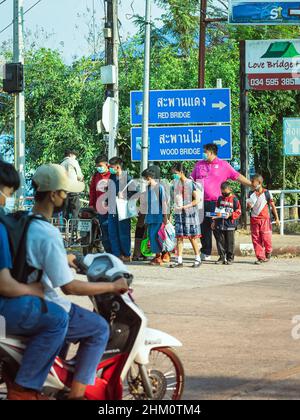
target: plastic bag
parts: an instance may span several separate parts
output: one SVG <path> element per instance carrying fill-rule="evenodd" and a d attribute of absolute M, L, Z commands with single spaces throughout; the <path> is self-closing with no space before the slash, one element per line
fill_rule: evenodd
<path fill-rule="evenodd" d="M 119 221 L 125 220 L 131 218 L 136 217 L 138 214 L 137 204 L 137 200 L 133 199 L 128 200 L 119 198 L 117 196 L 116 201 L 117 209 L 118 213 L 118 217 Z"/>
<path fill-rule="evenodd" d="M 170 223 L 167 223 L 167 225 L 162 224 L 162 225 L 158 233 L 158 240 L 162 249 L 163 252 L 172 252 L 175 248 L 177 244 L 175 230 L 174 226 Z"/>
<path fill-rule="evenodd" d="M 149 257 L 153 256 L 153 254 L 151 250 L 150 241 L 149 237 L 148 237 L 144 239 L 143 239 L 141 243 L 141 254 L 145 257 Z"/>

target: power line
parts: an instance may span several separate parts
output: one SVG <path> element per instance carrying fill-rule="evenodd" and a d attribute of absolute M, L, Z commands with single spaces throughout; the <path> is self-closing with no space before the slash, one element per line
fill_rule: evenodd
<path fill-rule="evenodd" d="M 38 0 L 38 1 L 24 12 L 24 15 L 34 8 L 35 6 L 39 4 L 42 0 Z"/>
<path fill-rule="evenodd" d="M 1 5 L 6 2 L 6 0 L 2 0 L 0 3 L 0 5 Z"/>
<path fill-rule="evenodd" d="M 39 0 L 29 8 L 25 10 L 23 15 L 27 14 L 27 13 L 40 3 L 43 0 Z M 12 25 L 13 25 L 14 21 L 15 20 L 11 20 L 13 21 L 0 31 L 0 35 L 1 34 Z M 3 0 L 1 4 L 0 2 L 0 5 L 6 1 L 7 0 Z"/>

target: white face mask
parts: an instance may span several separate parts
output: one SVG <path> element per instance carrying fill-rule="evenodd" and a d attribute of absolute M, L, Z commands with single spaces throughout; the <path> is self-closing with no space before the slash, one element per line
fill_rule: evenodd
<path fill-rule="evenodd" d="M 15 198 L 11 197 L 10 197 L 6 199 L 6 204 L 4 208 L 5 211 L 9 213 L 12 213 L 15 209 Z"/>
<path fill-rule="evenodd" d="M 11 197 L 9 197 L 1 191 L 0 190 L 0 194 L 6 199 L 6 203 L 4 207 L 4 211 L 7 213 L 10 213 L 14 211 L 15 205 L 15 198 Z"/>

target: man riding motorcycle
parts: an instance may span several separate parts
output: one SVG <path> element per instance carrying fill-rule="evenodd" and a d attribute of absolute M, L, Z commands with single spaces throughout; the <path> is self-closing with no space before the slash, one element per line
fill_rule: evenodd
<path fill-rule="evenodd" d="M 68 315 L 63 308 L 51 302 L 45 303 L 47 310 L 42 310 L 43 289 L 39 283 L 25 284 L 16 281 L 9 272 L 12 268 L 12 260 L 7 231 L 4 225 L 0 223 L 0 314 L 5 320 L 6 333 L 10 335 L 20 335 L 28 337 L 27 345 L 20 368 L 15 379 L 15 383 L 10 387 L 8 399 L 13 400 L 48 400 L 40 392 L 57 354 L 62 347 L 67 330 L 68 322 Z M 0 160 L 0 209 L 6 205 L 6 200 L 11 197 L 20 185 L 19 175 L 13 166 Z"/>
<path fill-rule="evenodd" d="M 78 193 L 83 191 L 85 185 L 80 182 L 70 181 L 65 170 L 59 165 L 43 165 L 38 169 L 33 177 L 33 186 L 35 190 L 35 198 L 36 202 L 32 212 L 37 216 L 41 216 L 41 220 L 35 220 L 30 224 L 27 241 L 27 261 L 30 266 L 43 271 L 41 282 L 45 290 L 45 299 L 63 308 L 69 315 L 69 324 L 66 336 L 66 342 L 80 343 L 76 358 L 76 365 L 74 379 L 68 399 L 83 399 L 87 385 L 94 383 L 97 367 L 106 347 L 109 336 L 109 327 L 107 321 L 97 314 L 82 308 L 57 294 L 56 288 L 60 288 L 65 295 L 88 296 L 94 296 L 99 294 L 110 293 L 122 294 L 128 290 L 128 285 L 125 279 L 120 279 L 113 283 L 89 283 L 75 279 L 73 272 L 70 267 L 76 268 L 75 256 L 71 255 L 67 256 L 59 230 L 46 220 L 50 220 L 55 212 L 62 210 L 66 201 L 68 192 Z M 29 280 L 36 281 L 38 272 L 32 274 Z M 45 355 L 36 355 L 36 357 L 44 357 Z"/>

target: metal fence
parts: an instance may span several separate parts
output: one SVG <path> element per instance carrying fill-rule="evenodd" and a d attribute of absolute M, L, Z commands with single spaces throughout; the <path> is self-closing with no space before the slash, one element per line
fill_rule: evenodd
<path fill-rule="evenodd" d="M 52 224 L 60 230 L 66 249 L 67 248 L 73 248 L 84 247 L 86 243 L 90 243 L 92 235 L 92 222 L 87 220 L 81 219 L 67 219 L 61 216 L 59 216 L 51 219 Z M 15 210 L 31 211 L 34 205 L 34 197 L 26 197 L 15 201 Z M 84 199 L 80 199 L 81 207 L 89 207 L 89 201 Z M 84 236 L 84 242 L 81 242 Z"/>
<path fill-rule="evenodd" d="M 300 189 L 296 189 L 292 190 L 273 190 L 269 191 L 273 194 L 276 207 L 279 211 L 280 221 L 280 234 L 285 235 L 285 227 L 287 223 L 300 223 L 299 212 L 300 204 L 289 204 L 288 201 L 290 202 L 289 198 L 298 203 L 297 198 L 295 201 L 295 196 L 300 195 Z M 69 220 L 61 218 L 53 219 L 53 224 L 58 227 L 61 232 L 65 242 L 66 247 L 77 247 L 80 242 L 78 223 L 84 223 L 84 220 Z M 17 209 L 27 210 L 29 211 L 32 209 L 34 201 L 33 197 L 26 197 L 16 204 Z M 88 200 L 81 199 L 81 207 L 88 207 L 89 203 Z M 290 209 L 296 209 L 297 217 L 290 217 Z M 83 225 L 85 232 L 88 227 Z"/>
<path fill-rule="evenodd" d="M 83 219 L 66 219 L 62 217 L 58 217 L 51 219 L 52 224 L 59 229 L 63 238 L 65 248 L 71 249 L 82 248 L 89 245 L 92 239 L 92 221 Z"/>
<path fill-rule="evenodd" d="M 279 210 L 280 224 L 280 235 L 285 235 L 285 225 L 288 223 L 299 223 L 300 220 L 299 215 L 299 210 L 300 206 L 298 200 L 294 200 L 296 204 L 287 204 L 287 197 L 292 197 L 296 195 L 300 194 L 300 189 L 295 189 L 293 190 L 272 190 L 270 191 L 273 195 L 276 204 L 280 204 L 275 206 Z M 296 209 L 296 217 L 290 218 L 290 209 Z"/>

